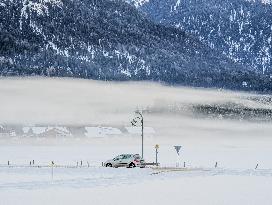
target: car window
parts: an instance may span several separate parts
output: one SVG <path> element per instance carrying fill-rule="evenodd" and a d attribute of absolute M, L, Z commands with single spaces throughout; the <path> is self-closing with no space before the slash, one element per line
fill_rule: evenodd
<path fill-rule="evenodd" d="M 120 155 L 116 157 L 113 159 L 114 161 L 124 159 L 128 159 L 132 157 L 134 155 L 128 154 L 123 154 L 125 155 Z"/>
<path fill-rule="evenodd" d="M 113 159 L 114 161 L 122 159 L 123 156 L 121 155 L 119 155 Z"/>
<path fill-rule="evenodd" d="M 132 155 L 124 155 L 123 159 L 129 159 L 131 156 Z"/>

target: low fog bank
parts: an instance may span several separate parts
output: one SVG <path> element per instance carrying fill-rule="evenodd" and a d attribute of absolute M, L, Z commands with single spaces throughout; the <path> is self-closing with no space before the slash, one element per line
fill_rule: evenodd
<path fill-rule="evenodd" d="M 88 80 L 48 78 L 1 78 L 0 83 L 0 125 L 23 125 L 27 126 L 44 125 L 89 126 L 107 126 L 120 127 L 130 126 L 130 122 L 135 115 L 134 110 L 144 110 L 145 121 L 145 125 L 154 128 L 157 136 L 192 136 L 196 135 L 207 136 L 217 136 L 221 134 L 232 136 L 238 135 L 251 136 L 269 136 L 272 130 L 271 126 L 272 116 L 272 107 L 271 96 L 219 90 L 179 87 L 171 87 L 149 82 L 132 82 L 128 83 L 102 82 Z"/>
<path fill-rule="evenodd" d="M 186 116 L 197 116 L 198 113 L 207 117 L 228 117 L 240 119 L 243 118 L 253 119 L 257 116 L 261 121 L 263 116 L 266 120 L 272 120 L 272 105 L 271 96 L 266 96 L 235 92 L 218 90 L 185 88 L 186 87 L 169 87 L 158 84 L 146 82 L 122 83 L 90 81 L 86 80 L 30 78 L 22 79 L 7 79 L 5 78 L 0 80 L 0 122 L 10 124 L 76 124 L 80 125 L 91 124 L 125 123 L 132 117 L 136 109 L 144 110 L 148 114 L 162 114 Z"/>

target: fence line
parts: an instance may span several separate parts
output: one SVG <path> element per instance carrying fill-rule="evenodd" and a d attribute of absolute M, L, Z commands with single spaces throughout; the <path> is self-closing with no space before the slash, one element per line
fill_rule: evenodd
<path fill-rule="evenodd" d="M 87 168 L 104 167 L 104 163 L 102 161 L 101 165 L 92 165 L 87 161 L 77 161 L 76 163 L 72 164 L 63 164 L 53 163 L 56 161 L 51 161 L 51 162 L 47 164 L 49 165 L 41 164 L 40 165 L 33 160 L 32 160 L 28 162 L 30 163 L 21 164 L 11 163 L 11 161 L 7 161 L 7 163 L 5 164 L 0 164 L 0 168 L 51 168 L 52 166 L 55 168 Z M 160 164 L 160 162 L 157 166 L 155 162 L 154 165 L 149 165 L 146 167 L 152 167 L 171 168 L 198 168 L 195 166 L 190 165 L 190 163 L 183 161 L 185 162 L 173 164 L 175 163 L 169 164 Z M 221 167 L 219 166 L 219 162 L 215 162 L 214 166 L 200 166 L 198 167 L 205 168 L 227 168 L 225 167 Z M 255 165 L 248 169 L 253 169 L 257 170 L 260 166 L 260 164 L 258 163 Z M 269 169 L 271 168 L 266 168 Z M 188 165 L 189 163 L 189 167 Z"/>

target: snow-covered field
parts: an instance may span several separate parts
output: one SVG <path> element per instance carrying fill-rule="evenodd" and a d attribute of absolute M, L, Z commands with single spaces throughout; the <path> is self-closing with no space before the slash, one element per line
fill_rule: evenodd
<path fill-rule="evenodd" d="M 0 186 L 1 204 L 128 204 L 166 204 L 170 203 L 203 204 L 271 204 L 271 194 L 272 170 L 246 170 L 242 171 L 219 169 L 192 171 L 171 172 L 158 174 L 150 169 L 128 169 L 124 168 L 120 169 L 94 168 L 56 168 L 54 172 L 54 179 L 52 182 L 50 168 L 13 168 L 8 171 L 1 167 L 0 175 L 2 180 Z"/>
<path fill-rule="evenodd" d="M 59 79 L 0 79 L 0 125 L 19 125 L 24 127 L 61 126 L 111 127 L 120 130 L 120 135 L 98 137 L 89 132 L 87 137 L 74 136 L 53 138 L 14 135 L 10 136 L 0 134 L 0 204 L 14 205 L 19 204 L 130 204 L 223 204 L 271 204 L 272 172 L 272 136 L 271 115 L 269 111 L 272 107 L 269 95 L 263 96 L 259 95 L 218 90 L 193 89 L 178 87 L 174 88 L 150 83 L 100 83 L 91 81 Z M 145 160 L 152 163 L 155 159 L 154 145 L 159 144 L 159 161 L 162 167 L 175 167 L 178 161 L 181 168 L 185 161 L 186 169 L 181 170 L 167 169 L 155 170 L 151 168 L 140 169 L 114 168 L 105 168 L 101 166 L 102 162 L 122 153 L 140 153 L 141 138 L 137 132 L 132 135 L 126 132 L 123 128 L 129 127 L 136 109 L 144 109 L 145 125 L 153 130 L 151 134 L 146 133 L 144 154 Z M 174 145 L 182 145 L 180 158 L 175 154 Z M 200 113 L 196 112 L 204 105 L 216 108 Z M 244 117 L 239 117 L 235 111 L 243 109 Z M 35 160 L 35 166 L 28 166 L 31 160 Z M 52 175 L 51 161 L 55 162 Z M 253 113 L 253 117 L 246 112 Z M 214 168 L 217 161 L 218 167 Z M 10 166 L 6 166 L 9 160 Z M 82 160 L 83 166 L 79 166 Z"/>

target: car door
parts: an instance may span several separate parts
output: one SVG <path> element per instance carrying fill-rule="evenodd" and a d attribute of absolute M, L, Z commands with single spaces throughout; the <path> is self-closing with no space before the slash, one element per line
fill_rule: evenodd
<path fill-rule="evenodd" d="M 116 157 L 113 159 L 113 167 L 118 167 L 121 161 L 121 157 L 122 158 L 120 155 Z"/>
<path fill-rule="evenodd" d="M 122 154 L 119 160 L 118 166 L 126 166 L 128 162 L 127 161 L 128 156 L 125 154 L 123 156 Z"/>
<path fill-rule="evenodd" d="M 125 166 L 125 160 L 124 162 L 125 155 L 120 155 L 115 158 L 114 159 L 114 166 L 117 167 Z"/>
<path fill-rule="evenodd" d="M 128 154 L 124 155 L 124 156 L 122 160 L 122 165 L 125 166 L 129 165 L 131 162 L 131 155 Z"/>

